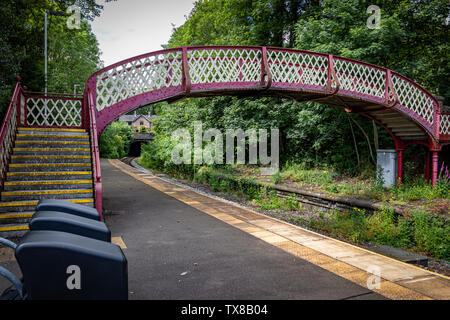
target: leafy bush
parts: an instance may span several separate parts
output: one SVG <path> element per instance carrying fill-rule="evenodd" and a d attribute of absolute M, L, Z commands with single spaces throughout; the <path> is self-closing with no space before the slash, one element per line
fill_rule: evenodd
<path fill-rule="evenodd" d="M 448 168 L 446 168 L 443 162 L 435 187 L 435 193 L 444 198 L 449 198 L 450 194 L 450 176 Z"/>
<path fill-rule="evenodd" d="M 101 136 L 99 142 L 100 155 L 104 158 L 111 158 L 115 159 L 125 157 L 129 152 L 130 143 L 133 137 L 133 132 L 132 128 L 123 122 L 114 122 L 109 126 L 108 126 Z"/>

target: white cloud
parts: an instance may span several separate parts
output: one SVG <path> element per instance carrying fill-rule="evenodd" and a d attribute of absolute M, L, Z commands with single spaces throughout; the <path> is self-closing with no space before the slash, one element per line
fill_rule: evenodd
<path fill-rule="evenodd" d="M 183 24 L 186 20 L 185 16 L 187 16 L 193 7 L 194 0 L 117 0 L 117 1 L 105 3 L 104 1 L 100 1 L 104 8 L 101 16 L 95 19 L 92 23 L 93 32 L 97 35 L 105 67 L 121 60 L 145 53 L 163 49 L 160 45 L 168 43 L 173 28 L 172 24 L 179 26 Z"/>

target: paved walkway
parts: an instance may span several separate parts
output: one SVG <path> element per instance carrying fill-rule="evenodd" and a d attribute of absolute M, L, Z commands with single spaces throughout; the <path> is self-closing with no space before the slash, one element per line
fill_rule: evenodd
<path fill-rule="evenodd" d="M 118 220 L 109 220 L 113 233 L 117 222 L 126 223 L 131 232 L 136 231 L 132 237 L 140 237 L 139 243 L 148 244 L 147 252 L 158 251 L 152 267 L 163 264 L 159 274 L 151 277 L 152 281 L 158 279 L 156 288 L 167 288 L 163 291 L 171 298 L 188 298 L 311 299 L 342 299 L 351 297 L 369 299 L 384 297 L 394 299 L 450 299 L 450 279 L 446 277 L 295 226 L 286 223 L 179 186 L 152 175 L 139 171 L 115 159 L 103 164 L 105 181 L 105 194 L 117 194 L 128 187 L 134 196 L 129 199 L 130 193 L 122 194 L 121 199 L 137 210 L 120 213 L 116 216 Z M 186 285 L 186 291 L 173 289 L 170 278 L 177 275 L 187 271 L 186 276 L 177 276 L 178 283 Z M 123 173 L 137 181 L 125 179 L 115 180 L 114 191 L 110 190 L 109 178 Z M 375 285 L 372 292 L 367 289 L 368 280 L 375 278 Z M 190 293 L 190 284 L 199 290 L 193 297 Z M 120 200 L 110 207 L 107 200 L 104 207 L 118 208 Z M 154 297 L 155 292 L 150 291 L 148 297 Z M 212 290 L 211 294 L 203 295 L 208 289 Z M 209 288 L 208 283 L 213 283 L 215 287 Z M 138 263 L 142 272 L 145 267 Z M 131 274 L 134 267 L 130 266 Z M 137 259 L 130 256 L 130 260 Z"/>
<path fill-rule="evenodd" d="M 304 260 L 288 253 L 268 243 L 211 216 L 141 182 L 113 166 L 107 161 L 101 161 L 104 191 L 104 207 L 106 211 L 106 221 L 114 236 L 121 236 L 127 248 L 124 252 L 129 262 L 129 281 L 130 299 L 353 299 L 379 299 L 383 297 Z M 172 192 L 177 192 L 181 188 L 172 185 Z M 123 164 L 115 162 L 119 167 Z"/>

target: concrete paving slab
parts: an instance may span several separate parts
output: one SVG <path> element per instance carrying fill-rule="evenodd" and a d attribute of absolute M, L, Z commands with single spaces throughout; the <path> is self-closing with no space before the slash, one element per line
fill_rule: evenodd
<path fill-rule="evenodd" d="M 383 297 L 304 260 L 298 258 L 266 242 L 230 225 L 156 190 L 126 174 L 115 171 L 108 161 L 102 161 L 102 168 L 104 192 L 104 206 L 107 211 L 106 222 L 114 235 L 121 236 L 127 247 L 124 253 L 128 259 L 130 299 L 343 299 L 364 294 L 366 299 L 383 299 Z M 269 232 L 267 240 L 273 241 L 274 234 Z"/>
<path fill-rule="evenodd" d="M 380 262 L 384 263 L 384 270 L 390 280 L 382 279 L 387 285 L 373 291 L 393 299 L 404 299 L 408 296 L 412 299 L 429 299 L 430 295 L 437 300 L 443 297 L 450 297 L 444 289 L 438 296 L 424 286 L 417 286 L 413 288 L 406 282 L 400 285 L 390 281 L 414 280 L 422 278 L 423 274 L 435 275 L 448 285 L 450 278 L 436 274 L 355 246 L 287 223 L 261 214 L 256 212 L 213 197 L 209 197 L 187 188 L 184 193 L 169 194 L 174 198 L 185 204 L 190 206 L 244 232 L 250 232 L 257 238 L 303 260 L 307 261 L 328 271 L 363 287 L 367 286 L 366 280 L 375 276 L 369 269 L 382 265 Z M 116 161 L 109 162 L 123 172 L 150 187 L 166 193 L 170 190 L 170 183 L 166 180 L 142 178 L 132 173 L 127 165 Z M 212 207 L 222 209 L 220 214 L 216 211 L 205 209 L 205 205 L 187 204 L 200 196 L 205 198 Z M 272 228 L 277 228 L 282 224 L 286 225 L 286 229 L 270 230 Z M 352 272 L 341 272 L 348 267 L 355 268 Z M 291 237 L 296 237 L 297 242 L 288 239 L 287 234 Z M 274 234 L 286 239 L 285 241 L 273 236 Z M 241 223 L 247 223 L 250 227 L 243 227 Z M 230 215 L 237 219 L 229 219 Z"/>

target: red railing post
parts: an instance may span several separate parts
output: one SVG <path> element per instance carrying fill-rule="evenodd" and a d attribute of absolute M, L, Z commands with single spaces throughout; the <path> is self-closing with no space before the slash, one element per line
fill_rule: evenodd
<path fill-rule="evenodd" d="M 102 195 L 102 184 L 100 164 L 99 149 L 98 141 L 99 135 L 96 122 L 96 79 L 95 77 L 88 80 L 85 92 L 87 104 L 86 108 L 89 114 L 89 131 L 91 139 L 91 153 L 93 173 L 94 185 L 94 195 L 95 207 L 99 213 L 102 220 L 103 220 Z"/>
<path fill-rule="evenodd" d="M 386 73 L 385 92 L 385 105 L 386 103 L 388 109 L 392 108 L 397 104 L 399 100 L 395 90 L 392 82 L 391 71 L 390 69 L 386 69 Z"/>
<path fill-rule="evenodd" d="M 267 47 L 262 47 L 261 50 L 262 50 L 261 57 L 261 86 L 263 86 L 265 90 L 269 89 L 271 87 L 272 83 L 272 76 L 268 62 L 267 51 Z M 266 82 L 266 76 L 267 78 L 267 85 Z"/>
<path fill-rule="evenodd" d="M 335 68 L 334 56 L 332 55 L 328 55 L 328 74 L 327 87 L 327 91 L 331 93 L 331 96 L 335 95 L 339 90 L 340 87 L 339 80 L 336 73 Z M 332 84 L 335 83 L 336 87 L 333 91 L 332 87 Z"/>
<path fill-rule="evenodd" d="M 404 149 L 397 149 L 397 161 L 398 159 L 397 168 L 397 181 L 400 185 L 403 181 L 403 153 Z"/>
<path fill-rule="evenodd" d="M 426 156 L 425 163 L 425 179 L 427 182 L 428 184 L 430 181 L 430 152 L 428 149 L 426 152 L 425 158 Z"/>
<path fill-rule="evenodd" d="M 9 164 L 10 159 L 13 145 L 13 141 L 16 135 L 17 129 L 19 123 L 17 119 L 17 110 L 20 106 L 18 100 L 20 96 L 21 90 L 21 85 L 20 83 L 21 79 L 18 75 L 16 78 L 16 84 L 14 88 L 13 94 L 11 99 L 6 113 L 1 126 L 0 133 L 0 187 L 3 187 L 4 182 L 7 168 Z M 16 115 L 12 116 L 14 111 L 16 112 Z"/>
<path fill-rule="evenodd" d="M 187 47 L 183 47 L 182 50 L 182 83 L 183 89 L 185 92 L 184 96 L 186 97 L 190 94 L 191 88 L 191 80 L 189 70 L 188 56 L 188 52 Z"/>
<path fill-rule="evenodd" d="M 440 139 L 440 125 L 441 107 L 441 101 L 440 101 L 434 97 L 434 118 L 435 124 L 434 122 L 435 130 L 435 136 L 438 142 Z"/>

